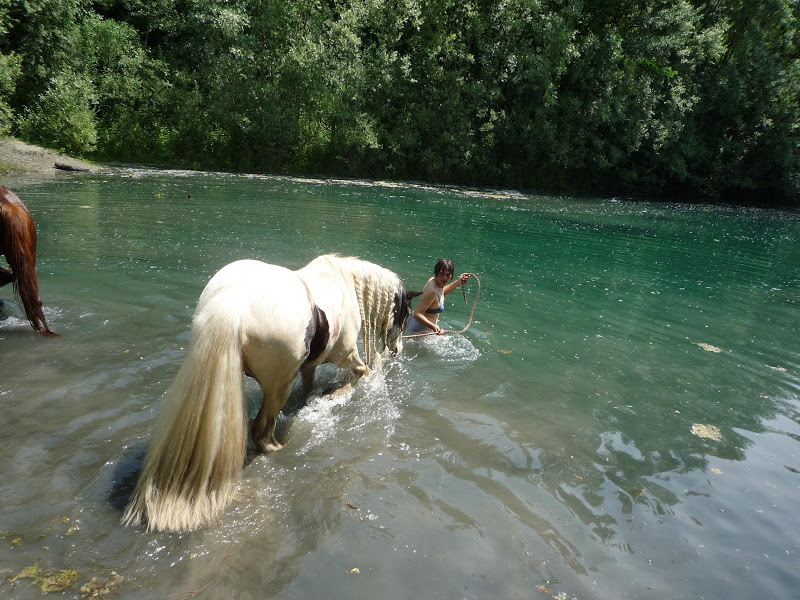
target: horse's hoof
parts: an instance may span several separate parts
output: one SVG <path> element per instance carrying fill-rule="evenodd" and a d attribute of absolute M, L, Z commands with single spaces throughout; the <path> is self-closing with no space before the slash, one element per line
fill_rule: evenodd
<path fill-rule="evenodd" d="M 345 384 L 344 386 L 331 390 L 330 393 L 331 397 L 337 399 L 342 397 L 346 395 L 351 392 L 353 388 L 352 384 Z"/>
<path fill-rule="evenodd" d="M 263 442 L 256 444 L 256 448 L 260 453 L 267 454 L 279 450 L 285 446 L 279 443 L 274 439 L 268 442 Z"/>

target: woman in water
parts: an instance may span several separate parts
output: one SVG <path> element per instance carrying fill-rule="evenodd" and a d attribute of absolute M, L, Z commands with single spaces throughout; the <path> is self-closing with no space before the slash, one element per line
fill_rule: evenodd
<path fill-rule="evenodd" d="M 465 283 L 469 277 L 469 273 L 462 273 L 455 281 L 451 282 L 454 272 L 454 265 L 450 259 L 442 258 L 437 261 L 434 270 L 434 276 L 427 281 L 407 330 L 408 334 L 428 333 L 432 331 L 439 335 L 444 332 L 438 325 L 439 314 L 444 311 L 444 297 L 452 291 Z"/>

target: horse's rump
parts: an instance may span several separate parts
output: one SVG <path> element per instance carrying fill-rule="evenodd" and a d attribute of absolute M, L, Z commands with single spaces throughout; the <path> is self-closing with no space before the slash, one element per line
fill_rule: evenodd
<path fill-rule="evenodd" d="M 313 319 L 312 307 L 307 289 L 296 273 L 282 267 L 253 260 L 240 260 L 225 266 L 209 281 L 198 302 L 193 324 L 193 331 L 197 326 L 211 327 L 220 312 L 237 313 L 241 319 L 240 342 L 246 369 L 256 375 L 255 363 L 267 362 L 276 368 L 297 370 L 310 352 L 305 333 Z M 304 334 L 298 337 L 298 330 Z"/>

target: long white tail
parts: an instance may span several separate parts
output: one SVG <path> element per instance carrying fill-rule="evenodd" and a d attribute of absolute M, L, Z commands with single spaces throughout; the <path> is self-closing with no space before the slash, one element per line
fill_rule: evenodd
<path fill-rule="evenodd" d="M 149 530 L 177 530 L 192 529 L 216 519 L 231 501 L 235 491 L 235 483 L 242 468 L 246 450 L 247 430 L 243 375 L 242 342 L 242 328 L 237 311 L 198 311 L 195 316 L 188 354 L 165 398 L 137 485 L 123 516 L 124 525 L 145 524 Z"/>

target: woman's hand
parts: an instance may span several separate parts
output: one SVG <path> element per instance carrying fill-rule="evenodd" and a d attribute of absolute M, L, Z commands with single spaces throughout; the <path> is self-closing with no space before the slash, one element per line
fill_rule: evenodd
<path fill-rule="evenodd" d="M 462 273 L 459 277 L 459 278 L 461 285 L 464 285 L 470 277 L 470 273 Z"/>

